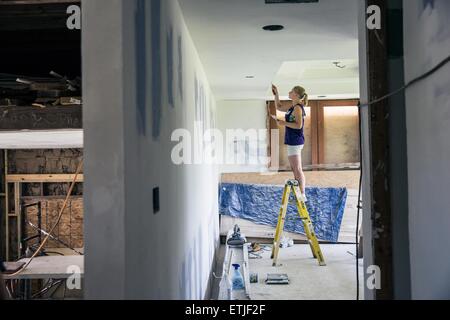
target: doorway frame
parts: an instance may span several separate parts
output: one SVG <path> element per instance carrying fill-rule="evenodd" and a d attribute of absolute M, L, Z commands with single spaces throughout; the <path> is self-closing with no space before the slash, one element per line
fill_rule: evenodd
<path fill-rule="evenodd" d="M 411 299 L 411 281 L 409 252 L 408 191 L 407 136 L 405 93 L 401 92 L 395 96 L 369 106 L 361 106 L 362 146 L 363 159 L 362 166 L 363 170 L 362 187 L 363 202 L 362 206 L 363 216 L 364 284 L 368 283 L 373 275 L 374 266 L 380 271 L 379 277 L 380 283 L 373 289 L 365 285 L 364 296 L 365 300 L 378 300 Z M 365 0 L 359 2 L 359 29 L 360 81 L 360 100 L 363 105 L 399 88 L 404 86 L 403 4 L 403 0 Z M 381 29 L 368 30 L 366 22 L 368 17 L 367 8 L 374 5 L 380 7 Z"/>

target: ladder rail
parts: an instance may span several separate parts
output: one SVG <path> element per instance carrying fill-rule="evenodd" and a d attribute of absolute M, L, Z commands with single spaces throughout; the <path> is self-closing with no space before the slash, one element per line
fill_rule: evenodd
<path fill-rule="evenodd" d="M 298 187 L 294 187 L 293 189 L 297 202 L 298 211 L 304 226 L 305 232 L 307 235 L 310 245 L 313 257 L 317 259 L 320 266 L 326 266 L 325 260 L 322 253 L 319 242 L 316 235 L 313 224 L 306 206 L 305 202 L 300 200 L 302 199 Z"/>
<path fill-rule="evenodd" d="M 283 232 L 284 226 L 286 220 L 286 216 L 289 202 L 289 196 L 291 192 L 291 187 L 287 185 L 286 185 L 283 192 L 282 204 L 279 213 L 277 226 L 274 240 L 274 244 L 272 250 L 272 254 L 271 259 L 273 259 L 273 265 L 276 266 L 279 250 L 280 239 Z"/>
<path fill-rule="evenodd" d="M 279 252 L 280 238 L 283 232 L 289 201 L 290 195 L 293 191 L 299 215 L 303 224 L 306 235 L 314 258 L 317 259 L 320 266 L 326 266 L 325 260 L 311 220 L 305 202 L 304 202 L 299 190 L 298 182 L 294 180 L 290 180 L 286 182 L 283 194 L 282 203 L 279 214 L 272 252 L 273 266 L 276 266 Z"/>

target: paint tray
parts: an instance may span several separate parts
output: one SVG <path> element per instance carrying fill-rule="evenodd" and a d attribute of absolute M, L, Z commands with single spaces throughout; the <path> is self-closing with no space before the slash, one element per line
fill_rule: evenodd
<path fill-rule="evenodd" d="M 289 279 L 287 274 L 268 274 L 265 282 L 269 285 L 285 285 L 289 284 Z"/>

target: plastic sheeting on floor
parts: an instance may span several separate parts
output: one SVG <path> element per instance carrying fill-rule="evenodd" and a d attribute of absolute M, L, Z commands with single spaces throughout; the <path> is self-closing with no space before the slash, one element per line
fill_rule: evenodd
<path fill-rule="evenodd" d="M 284 186 L 261 185 L 239 184 L 222 183 L 219 187 L 219 206 L 220 214 L 227 215 L 232 217 L 244 219 L 260 224 L 276 227 L 281 203 Z M 321 240 L 332 242 L 337 242 L 346 203 L 347 195 L 347 190 L 344 188 L 323 188 L 307 187 L 306 192 L 308 200 L 306 204 L 317 236 Z M 304 229 L 295 204 L 291 202 L 288 207 L 287 217 L 284 230 L 290 232 L 304 234 Z"/>

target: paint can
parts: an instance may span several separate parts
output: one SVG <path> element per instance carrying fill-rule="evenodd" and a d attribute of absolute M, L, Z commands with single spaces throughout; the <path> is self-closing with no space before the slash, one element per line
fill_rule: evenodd
<path fill-rule="evenodd" d="M 256 273 L 250 273 L 250 283 L 258 283 L 258 274 Z"/>

